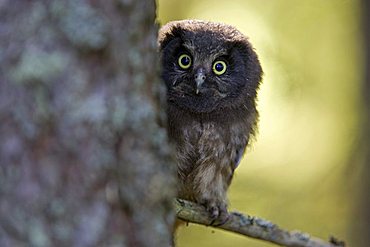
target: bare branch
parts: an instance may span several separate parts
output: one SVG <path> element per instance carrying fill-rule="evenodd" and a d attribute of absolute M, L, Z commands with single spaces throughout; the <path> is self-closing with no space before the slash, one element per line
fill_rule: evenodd
<path fill-rule="evenodd" d="M 297 231 L 288 231 L 281 228 L 269 221 L 256 217 L 242 214 L 238 212 L 231 212 L 227 221 L 222 224 L 215 224 L 203 206 L 181 199 L 175 199 L 174 204 L 175 210 L 178 218 L 184 221 L 215 227 L 247 236 L 263 240 L 283 246 L 298 247 L 332 247 L 345 246 L 344 242 L 331 238 L 330 241 L 326 241 L 313 237 L 308 234 Z"/>

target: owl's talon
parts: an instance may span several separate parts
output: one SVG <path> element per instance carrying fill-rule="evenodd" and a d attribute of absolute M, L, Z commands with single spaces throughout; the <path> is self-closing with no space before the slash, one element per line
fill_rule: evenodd
<path fill-rule="evenodd" d="M 216 219 L 219 215 L 219 211 L 217 207 L 213 206 L 212 207 L 208 209 L 209 213 L 210 213 L 210 217 L 214 219 Z"/>
<path fill-rule="evenodd" d="M 217 209 L 218 213 L 216 217 L 211 223 L 212 226 L 219 226 L 225 224 L 229 218 L 228 212 L 227 211 L 226 206 L 222 206 Z"/>
<path fill-rule="evenodd" d="M 210 225 L 214 226 L 219 225 L 223 225 L 228 219 L 227 207 L 225 203 L 219 202 L 210 201 L 206 200 L 205 202 L 201 203 L 206 209 L 209 214 L 209 216 L 212 220 L 211 219 Z"/>
<path fill-rule="evenodd" d="M 221 215 L 218 219 L 211 222 L 211 225 L 216 227 L 224 225 L 229 219 L 229 216 L 227 212 L 224 216 Z"/>

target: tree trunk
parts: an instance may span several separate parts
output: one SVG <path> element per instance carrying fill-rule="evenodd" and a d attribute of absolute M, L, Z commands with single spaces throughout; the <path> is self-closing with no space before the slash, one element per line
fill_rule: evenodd
<path fill-rule="evenodd" d="M 370 4 L 368 0 L 364 0 L 364 14 L 363 23 L 365 38 L 365 52 L 366 56 L 365 63 L 365 73 L 366 73 L 363 93 L 365 110 L 363 128 L 364 126 L 364 135 L 362 135 L 364 143 L 363 142 L 364 152 L 364 162 L 365 171 L 363 174 L 366 176 L 362 179 L 363 183 L 363 205 L 362 209 L 363 215 L 366 219 L 365 224 L 362 230 L 362 237 L 366 239 L 361 245 L 365 247 L 370 245 L 370 237 L 369 233 L 370 225 L 370 210 L 369 212 L 370 204 L 370 29 L 369 25 L 370 21 Z"/>
<path fill-rule="evenodd" d="M 367 0 L 362 0 L 363 22 L 362 23 L 364 38 L 364 79 L 362 87 L 362 96 L 361 123 L 361 128 L 360 143 L 358 151 L 361 168 L 360 185 L 360 196 L 359 200 L 360 204 L 359 210 L 355 216 L 360 222 L 354 224 L 354 237 L 356 246 L 362 247 L 366 247 L 370 246 L 370 237 L 369 233 L 370 225 L 370 155 L 370 29 L 369 25 L 370 21 L 370 2 Z"/>
<path fill-rule="evenodd" d="M 171 232 L 174 216 L 171 208 L 174 195 L 175 170 L 171 163 L 165 129 L 157 124 L 163 117 L 164 90 L 158 78 L 158 64 L 156 50 L 155 2 L 147 0 L 133 0 L 47 1 L 43 0 L 25 1 L 3 0 L 0 4 L 0 208 L 0 246 L 169 246 L 171 239 Z"/>

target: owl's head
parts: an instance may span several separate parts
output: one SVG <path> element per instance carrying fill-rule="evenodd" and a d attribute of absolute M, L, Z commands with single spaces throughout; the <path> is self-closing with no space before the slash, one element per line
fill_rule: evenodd
<path fill-rule="evenodd" d="M 227 110 L 227 108 L 236 108 L 249 105 L 254 103 L 261 78 L 262 70 L 256 54 L 245 36 L 232 26 L 218 23 L 194 20 L 182 20 L 168 23 L 159 30 L 159 48 L 161 52 L 162 70 L 162 78 L 166 84 L 168 91 L 168 102 L 195 113 L 204 113 L 216 110 Z"/>

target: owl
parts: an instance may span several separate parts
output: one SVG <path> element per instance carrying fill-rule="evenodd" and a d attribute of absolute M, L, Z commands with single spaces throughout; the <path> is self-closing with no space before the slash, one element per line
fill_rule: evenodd
<path fill-rule="evenodd" d="M 251 138 L 255 133 L 258 116 L 256 108 L 256 97 L 262 75 L 262 71 L 258 57 L 247 38 L 234 27 L 226 24 L 195 20 L 183 20 L 168 23 L 160 29 L 158 38 L 162 70 L 162 78 L 167 88 L 167 127 L 170 142 L 174 145 L 176 151 L 178 182 L 178 196 L 205 206 L 214 222 L 221 222 L 227 219 L 227 191 L 234 173 Z"/>

